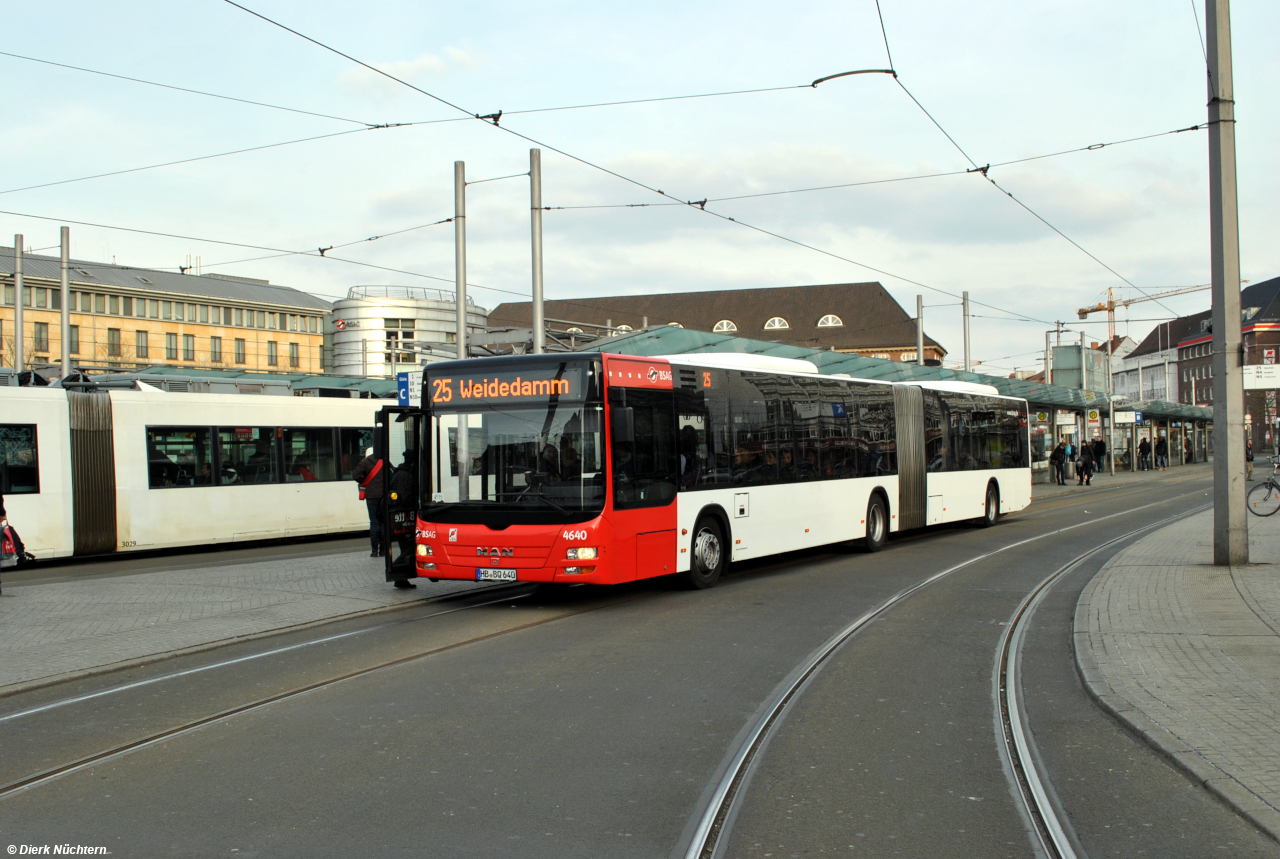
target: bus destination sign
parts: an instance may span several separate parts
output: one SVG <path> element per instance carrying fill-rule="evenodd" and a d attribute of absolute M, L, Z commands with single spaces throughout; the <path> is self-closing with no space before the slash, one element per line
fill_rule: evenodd
<path fill-rule="evenodd" d="M 431 402 L 435 405 L 461 406 L 465 404 L 506 403 L 546 401 L 554 397 L 561 401 L 581 401 L 585 393 L 582 367 L 555 366 L 526 368 L 522 371 L 495 371 L 449 376 L 429 375 L 428 384 Z"/>

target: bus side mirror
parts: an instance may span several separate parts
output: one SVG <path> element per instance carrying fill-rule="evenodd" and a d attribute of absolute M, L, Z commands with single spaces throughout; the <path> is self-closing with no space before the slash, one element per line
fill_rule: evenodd
<path fill-rule="evenodd" d="M 615 406 L 610 411 L 611 428 L 611 438 L 614 443 L 634 443 L 634 411 L 632 407 L 620 407 Z"/>

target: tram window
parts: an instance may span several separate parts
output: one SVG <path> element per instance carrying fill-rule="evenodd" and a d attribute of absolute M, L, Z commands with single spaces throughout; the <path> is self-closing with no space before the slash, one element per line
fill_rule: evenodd
<path fill-rule="evenodd" d="M 36 425 L 0 424 L 0 494 L 36 494 L 40 492 L 37 429 Z"/>
<path fill-rule="evenodd" d="M 284 428 L 281 433 L 286 466 L 285 475 L 286 482 L 334 481 L 338 479 L 334 449 L 333 429 L 326 428 Z"/>
<path fill-rule="evenodd" d="M 209 429 L 204 427 L 146 427 L 149 488 L 162 488 L 192 486 L 209 486 L 214 484 L 214 469 Z"/>
<path fill-rule="evenodd" d="M 878 476 L 897 473 L 896 452 L 896 421 L 893 394 L 889 387 L 865 385 L 854 385 L 852 393 L 857 420 L 853 422 L 856 431 L 855 444 L 858 455 L 858 476 Z"/>
<path fill-rule="evenodd" d="M 675 499 L 679 465 L 674 398 L 671 392 L 612 388 L 609 399 L 611 407 L 632 408 L 634 433 L 632 441 L 612 443 L 614 502 L 616 509 L 628 509 L 665 506 Z"/>
<path fill-rule="evenodd" d="M 365 455 L 365 451 L 373 447 L 374 432 L 372 428 L 339 428 L 339 440 L 338 465 L 340 469 L 340 479 L 351 479 L 353 471 Z"/>
<path fill-rule="evenodd" d="M 732 482 L 741 485 L 766 485 L 778 482 L 778 442 L 775 419 L 779 404 L 776 393 L 766 393 L 765 389 L 771 387 L 765 374 L 730 371 L 728 375 L 731 408 L 733 453 Z"/>
<path fill-rule="evenodd" d="M 273 427 L 254 428 L 218 428 L 218 449 L 220 480 L 223 485 L 266 484 L 279 482 L 279 464 L 277 430 Z"/>

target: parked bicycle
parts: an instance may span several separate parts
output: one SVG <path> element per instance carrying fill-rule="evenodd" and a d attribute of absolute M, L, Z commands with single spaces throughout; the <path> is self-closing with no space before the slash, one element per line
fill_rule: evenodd
<path fill-rule="evenodd" d="M 1247 507 L 1249 511 L 1259 516 L 1270 516 L 1280 510 L 1280 482 L 1276 479 L 1280 471 L 1280 456 L 1272 456 L 1267 458 L 1273 464 L 1273 472 L 1262 481 L 1250 489 L 1247 494 Z"/>

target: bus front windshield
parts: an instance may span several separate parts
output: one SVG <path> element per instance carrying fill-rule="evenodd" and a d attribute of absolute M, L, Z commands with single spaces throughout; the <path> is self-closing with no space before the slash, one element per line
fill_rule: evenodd
<path fill-rule="evenodd" d="M 490 525 L 553 523 L 588 520 L 603 511 L 605 493 L 602 405 L 589 403 L 555 403 L 487 405 L 435 410 L 429 427 L 432 480 L 424 490 L 420 514 L 425 521 L 448 523 L 483 522 Z M 468 465 L 465 479 L 459 479 L 460 460 Z M 464 451 L 459 451 L 459 432 L 465 432 Z"/>

